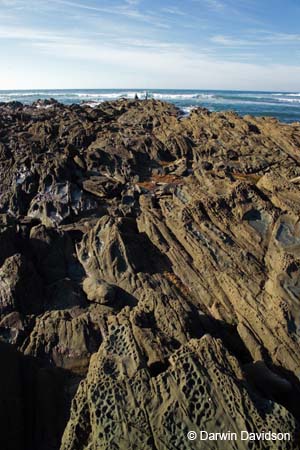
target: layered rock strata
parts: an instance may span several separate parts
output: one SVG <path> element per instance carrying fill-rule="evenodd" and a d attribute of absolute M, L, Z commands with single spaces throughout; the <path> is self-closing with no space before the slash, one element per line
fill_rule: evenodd
<path fill-rule="evenodd" d="M 272 118 L 240 117 L 233 112 L 215 113 L 199 108 L 186 117 L 172 105 L 156 101 L 121 100 L 92 107 L 88 105 L 65 106 L 53 101 L 27 106 L 16 103 L 0 104 L 0 353 L 2 360 L 0 400 L 3 429 L 0 439 L 0 449 L 24 450 L 143 449 L 163 450 L 199 448 L 224 449 L 296 449 L 299 441 L 300 397 L 300 277 L 300 123 L 283 124 Z M 257 432 L 291 433 L 291 441 L 188 441 L 187 434 L 190 430 L 213 432 Z"/>

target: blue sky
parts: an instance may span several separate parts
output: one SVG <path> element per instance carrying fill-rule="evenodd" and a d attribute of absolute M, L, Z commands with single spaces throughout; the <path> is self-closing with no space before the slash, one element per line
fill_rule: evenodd
<path fill-rule="evenodd" d="M 1 58 L 0 89 L 65 88 L 161 88 L 279 90 L 300 91 L 300 0 L 294 0 L 150 0 L 0 0 L 0 52 Z"/>

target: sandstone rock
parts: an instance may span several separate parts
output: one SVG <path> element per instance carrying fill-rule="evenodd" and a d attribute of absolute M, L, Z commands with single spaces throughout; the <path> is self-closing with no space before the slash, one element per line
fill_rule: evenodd
<path fill-rule="evenodd" d="M 175 351 L 165 367 L 160 367 L 160 371 L 152 377 L 135 343 L 135 333 L 128 320 L 111 328 L 110 336 L 101 346 L 98 353 L 93 356 L 87 378 L 81 384 L 72 405 L 71 416 L 63 437 L 61 449 L 97 448 L 101 449 L 120 448 L 155 448 L 160 449 L 171 448 L 190 449 L 191 444 L 187 438 L 188 431 L 204 429 L 208 432 L 215 432 L 217 422 L 219 432 L 225 432 L 229 429 L 239 435 L 241 430 L 260 432 L 271 428 L 274 432 L 295 431 L 297 426 L 292 415 L 276 403 L 258 398 L 250 386 L 242 382 L 242 372 L 236 359 L 226 351 L 221 342 L 206 335 L 199 340 L 191 339 L 188 344 Z M 248 443 L 233 443 L 231 448 L 249 448 Z M 203 442 L 196 440 L 192 445 L 196 448 L 203 449 Z M 224 448 L 224 443 L 214 443 L 214 448 Z M 289 443 L 283 443 L 283 448 L 291 448 Z"/>
<path fill-rule="evenodd" d="M 16 254 L 6 259 L 0 270 L 0 315 L 2 316 L 13 311 L 17 310 L 24 313 L 31 314 L 33 313 L 37 314 L 41 311 L 43 306 L 42 301 L 42 283 L 32 264 L 19 254 Z"/>
<path fill-rule="evenodd" d="M 112 285 L 102 280 L 96 280 L 91 277 L 85 279 L 83 283 L 83 289 L 87 295 L 88 299 L 95 302 L 102 304 L 114 305 L 116 302 L 117 289 Z"/>
<path fill-rule="evenodd" d="M 300 166 L 300 123 L 282 124 L 271 118 L 240 117 L 234 112 L 212 113 L 203 108 L 196 109 L 186 118 L 175 106 L 156 101 L 123 100 L 91 106 L 85 104 L 65 106 L 51 100 L 26 107 L 18 103 L 0 104 L 0 356 L 3 360 L 1 405 L 9 405 L 0 418 L 6 431 L 0 437 L 0 448 L 40 450 L 127 449 L 175 449 L 204 448 L 200 440 L 190 443 L 186 437 L 187 430 L 227 431 L 238 432 L 243 429 L 258 432 L 268 429 L 291 433 L 292 442 L 281 442 L 281 449 L 297 449 L 300 414 L 300 316 L 299 311 L 300 287 L 300 203 L 299 188 Z M 231 449 L 270 448 L 265 442 L 239 442 L 232 443 Z M 214 450 L 224 448 L 222 441 L 204 445 Z"/>
<path fill-rule="evenodd" d="M 89 311 L 76 308 L 68 310 L 48 312 L 36 319 L 35 325 L 29 337 L 22 346 L 22 350 L 24 354 L 37 358 L 46 365 L 49 364 L 80 374 L 84 374 L 87 369 L 90 357 L 98 348 L 101 342 L 102 338 L 100 329 L 101 325 L 101 315 L 97 323 Z"/>

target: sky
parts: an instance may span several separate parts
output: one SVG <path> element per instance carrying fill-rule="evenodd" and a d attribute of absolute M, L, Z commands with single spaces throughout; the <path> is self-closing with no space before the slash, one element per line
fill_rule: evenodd
<path fill-rule="evenodd" d="M 86 89 L 107 88 L 216 89 L 300 91 L 300 0 L 100 0 L 0 0 L 0 89 Z"/>

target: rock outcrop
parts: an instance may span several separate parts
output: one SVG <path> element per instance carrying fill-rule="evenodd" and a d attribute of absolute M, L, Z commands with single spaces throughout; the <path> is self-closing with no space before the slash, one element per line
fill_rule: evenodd
<path fill-rule="evenodd" d="M 272 118 L 240 117 L 233 112 L 215 113 L 199 108 L 186 117 L 172 105 L 156 101 L 121 100 L 96 106 L 84 105 L 65 106 L 51 100 L 30 106 L 14 103 L 0 105 L 0 354 L 2 363 L 0 396 L 2 432 L 0 446 L 4 450 L 106 450 L 224 449 L 295 449 L 299 447 L 300 390 L 300 123 L 283 124 Z M 290 433 L 291 441 L 213 441 L 188 441 L 187 432 L 218 432 Z"/>

